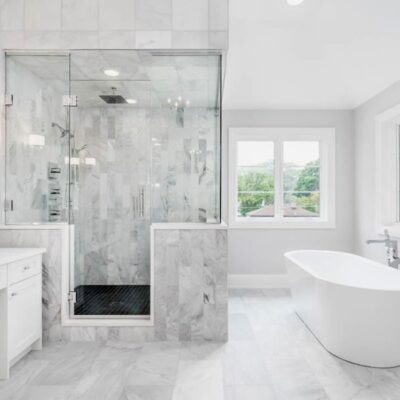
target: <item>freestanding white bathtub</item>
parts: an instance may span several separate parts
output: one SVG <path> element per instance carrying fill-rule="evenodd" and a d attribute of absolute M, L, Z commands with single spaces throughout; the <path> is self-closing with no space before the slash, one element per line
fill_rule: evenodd
<path fill-rule="evenodd" d="M 295 310 L 299 316 L 326 349 L 338 357 L 357 364 L 374 367 L 392 367 L 400 365 L 400 271 L 352 254 L 328 251 L 315 251 L 308 250 L 287 252 L 285 258 Z"/>

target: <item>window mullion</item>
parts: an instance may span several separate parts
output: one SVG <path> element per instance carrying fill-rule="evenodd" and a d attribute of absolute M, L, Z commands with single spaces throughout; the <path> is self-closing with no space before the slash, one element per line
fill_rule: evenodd
<path fill-rule="evenodd" d="M 279 139 L 275 141 L 275 178 L 274 187 L 275 197 L 274 201 L 275 207 L 275 219 L 279 221 L 283 220 L 283 142 Z"/>

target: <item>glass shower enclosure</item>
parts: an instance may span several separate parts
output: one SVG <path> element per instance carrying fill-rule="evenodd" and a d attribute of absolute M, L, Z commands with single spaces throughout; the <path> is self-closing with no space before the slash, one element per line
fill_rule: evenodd
<path fill-rule="evenodd" d="M 214 53 L 191 53 L 171 54 L 160 52 L 125 50 L 78 50 L 65 53 L 8 53 L 6 57 L 6 126 L 5 167 L 6 224 L 69 224 L 71 246 L 69 280 L 70 318 L 148 318 L 151 310 L 150 225 L 154 222 L 191 222 L 220 223 L 221 55 Z"/>

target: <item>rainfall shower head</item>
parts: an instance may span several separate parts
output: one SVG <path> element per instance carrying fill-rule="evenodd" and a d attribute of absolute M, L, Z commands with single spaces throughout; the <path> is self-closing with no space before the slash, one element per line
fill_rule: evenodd
<path fill-rule="evenodd" d="M 108 104 L 123 104 L 127 103 L 126 99 L 123 96 L 115 94 L 116 89 L 115 87 L 111 87 L 111 89 L 113 93 L 110 95 L 99 95 L 100 98 Z"/>
<path fill-rule="evenodd" d="M 64 128 L 57 123 L 53 122 L 52 122 L 51 126 L 54 127 L 58 128 L 61 133 L 60 139 L 61 138 L 62 138 L 66 136 L 67 135 L 69 135 L 70 131 Z"/>

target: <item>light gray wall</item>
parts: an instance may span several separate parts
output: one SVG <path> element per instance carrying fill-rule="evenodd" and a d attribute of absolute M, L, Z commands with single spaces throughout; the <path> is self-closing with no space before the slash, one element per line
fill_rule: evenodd
<path fill-rule="evenodd" d="M 376 184 L 375 179 L 376 161 L 375 138 L 375 117 L 386 110 L 400 104 L 400 80 L 359 107 L 354 111 L 355 133 L 355 222 L 356 252 L 361 255 L 382 262 L 386 263 L 385 250 L 383 246 L 367 246 L 365 242 L 367 239 L 378 238 L 376 227 L 376 213 L 377 209 L 376 200 Z"/>
<path fill-rule="evenodd" d="M 353 151 L 353 111 L 268 111 L 224 110 L 223 115 L 223 168 L 222 187 L 223 219 L 227 221 L 227 181 L 228 159 L 227 148 L 229 127 L 256 127 L 261 126 L 284 127 L 336 127 L 336 229 L 259 229 L 255 230 L 237 229 L 229 229 L 229 274 L 279 274 L 285 272 L 284 268 L 283 253 L 290 250 L 301 249 L 326 249 L 352 252 L 354 248 L 353 204 L 354 200 Z"/>

